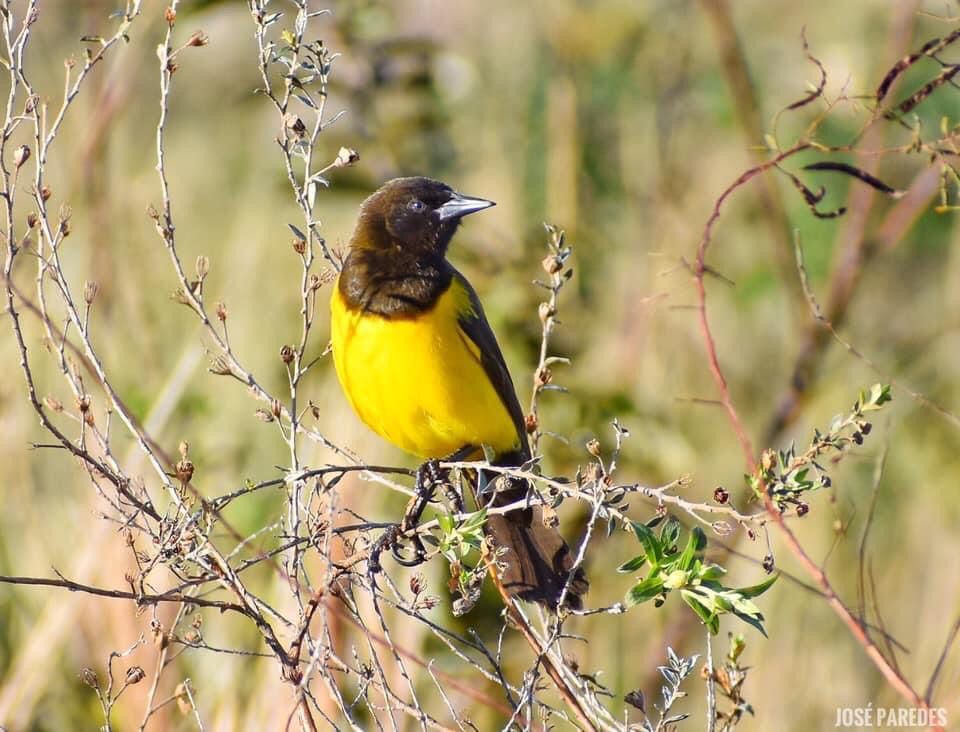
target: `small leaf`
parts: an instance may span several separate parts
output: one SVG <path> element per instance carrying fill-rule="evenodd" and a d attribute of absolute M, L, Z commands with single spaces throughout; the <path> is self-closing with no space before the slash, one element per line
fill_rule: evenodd
<path fill-rule="evenodd" d="M 663 580 L 658 576 L 652 576 L 636 585 L 627 592 L 625 600 L 627 606 L 632 607 L 652 599 L 663 592 Z"/>
<path fill-rule="evenodd" d="M 698 574 L 701 579 L 708 580 L 715 580 L 719 579 L 726 574 L 727 570 L 721 566 L 716 564 L 707 564 L 702 567 Z"/>
<path fill-rule="evenodd" d="M 771 576 L 762 582 L 755 585 L 737 589 L 736 591 L 741 597 L 748 598 L 756 597 L 764 593 L 777 579 L 781 575 L 777 574 Z"/>
<path fill-rule="evenodd" d="M 624 563 L 617 568 L 617 571 L 621 573 L 629 573 L 638 570 L 646 561 L 646 555 L 639 555 Z"/>
<path fill-rule="evenodd" d="M 659 542 L 656 536 L 650 528 L 644 524 L 637 522 L 631 522 L 634 532 L 643 547 L 649 562 L 655 567 L 659 564 L 662 557 L 662 550 Z"/>
<path fill-rule="evenodd" d="M 696 553 L 700 551 L 706 546 L 707 540 L 703 530 L 698 527 L 694 527 L 691 531 L 686 545 L 677 563 L 678 568 L 685 570 L 689 569 L 695 557 Z"/>
<path fill-rule="evenodd" d="M 681 526 L 680 521 L 671 515 L 664 524 L 661 530 L 660 535 L 662 546 L 666 549 L 668 549 L 676 544 L 679 538 Z"/>
<path fill-rule="evenodd" d="M 709 608 L 704 605 L 699 597 L 689 590 L 681 590 L 681 595 L 683 599 L 705 625 L 710 629 L 713 634 L 716 634 L 719 625 L 718 618 Z"/>

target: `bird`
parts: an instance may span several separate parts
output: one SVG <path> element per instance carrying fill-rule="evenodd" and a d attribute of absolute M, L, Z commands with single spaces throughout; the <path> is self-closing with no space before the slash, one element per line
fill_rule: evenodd
<path fill-rule="evenodd" d="M 464 217 L 496 205 L 491 201 L 461 194 L 445 183 L 425 177 L 401 177 L 386 182 L 361 204 L 357 222 L 331 296 L 331 342 L 335 369 L 343 391 L 358 417 L 385 440 L 427 463 L 447 458 L 476 459 L 493 452 L 493 466 L 522 467 L 531 457 L 524 416 L 503 355 L 474 287 L 447 259 L 449 245 Z M 582 569 L 574 566 L 571 550 L 555 526 L 545 524 L 540 505 L 487 516 L 484 531 L 501 550 L 502 584 L 509 595 L 553 609 L 579 609 L 589 584 Z M 529 494 L 529 484 L 521 479 L 488 482 L 496 487 L 492 497 L 474 489 L 479 501 L 495 507 L 517 503 Z"/>

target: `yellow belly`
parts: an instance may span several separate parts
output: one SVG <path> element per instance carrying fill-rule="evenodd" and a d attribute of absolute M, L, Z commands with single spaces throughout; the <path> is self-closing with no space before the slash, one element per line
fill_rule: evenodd
<path fill-rule="evenodd" d="M 487 445 L 497 453 L 509 452 L 519 446 L 518 434 L 508 412 L 482 367 L 478 347 L 460 330 L 456 314 L 472 309 L 467 294 L 455 280 L 433 309 L 414 318 L 389 320 L 373 314 L 348 310 L 335 282 L 331 302 L 331 327 L 335 368 L 344 392 L 358 416 L 381 437 L 407 452 L 425 459 L 445 457 L 467 445 Z"/>

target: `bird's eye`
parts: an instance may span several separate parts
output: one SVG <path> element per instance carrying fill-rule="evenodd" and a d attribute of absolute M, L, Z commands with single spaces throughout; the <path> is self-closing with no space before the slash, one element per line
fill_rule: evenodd
<path fill-rule="evenodd" d="M 421 201 L 417 199 L 412 199 L 408 204 L 408 208 L 412 211 L 416 212 L 420 212 L 424 210 L 425 206 Z"/>

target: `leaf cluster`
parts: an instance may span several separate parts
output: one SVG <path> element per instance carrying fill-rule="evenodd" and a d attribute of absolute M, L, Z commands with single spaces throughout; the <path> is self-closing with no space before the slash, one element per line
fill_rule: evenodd
<path fill-rule="evenodd" d="M 665 520 L 658 533 L 653 530 L 661 520 L 659 516 L 647 523 L 631 522 L 633 530 L 644 552 L 621 565 L 617 571 L 625 573 L 635 572 L 646 566 L 650 567 L 647 576 L 626 592 L 625 601 L 628 608 L 654 599 L 656 607 L 662 605 L 670 591 L 678 590 L 682 598 L 714 635 L 718 632 L 720 615 L 732 614 L 766 634 L 762 624 L 764 617 L 752 599 L 766 591 L 775 581 L 778 575 L 774 575 L 756 585 L 737 589 L 724 586 L 719 581 L 726 573 L 726 569 L 716 563 L 706 562 L 703 555 L 707 542 L 706 534 L 697 526 L 690 530 L 681 550 L 681 523 L 672 516 Z"/>

